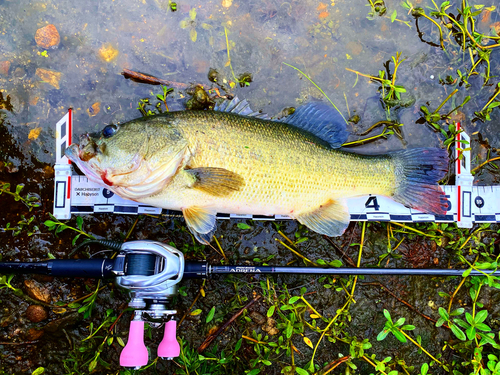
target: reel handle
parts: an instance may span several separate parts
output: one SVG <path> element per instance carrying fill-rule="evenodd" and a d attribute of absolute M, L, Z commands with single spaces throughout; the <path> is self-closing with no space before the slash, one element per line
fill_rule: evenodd
<path fill-rule="evenodd" d="M 172 359 L 179 356 L 180 352 L 180 346 L 176 338 L 176 320 L 171 320 L 165 323 L 165 333 L 163 339 L 159 345 L 158 350 L 158 356 L 167 359 Z"/>
<path fill-rule="evenodd" d="M 144 343 L 144 321 L 135 319 L 130 322 L 129 338 L 126 345 L 122 351 L 120 357 L 120 366 L 138 369 L 142 366 L 148 365 L 148 351 Z"/>

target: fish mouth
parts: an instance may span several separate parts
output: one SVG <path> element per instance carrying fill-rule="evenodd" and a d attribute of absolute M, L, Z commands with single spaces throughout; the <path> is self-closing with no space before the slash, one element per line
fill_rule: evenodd
<path fill-rule="evenodd" d="M 148 176 L 139 178 L 135 180 L 124 182 L 123 178 L 127 176 L 133 176 L 135 172 L 140 169 L 143 163 L 142 155 L 136 154 L 124 170 L 109 168 L 102 169 L 99 165 L 99 158 L 94 157 L 99 154 L 99 148 L 88 134 L 81 137 L 82 142 L 79 144 L 71 144 L 65 151 L 65 155 L 92 181 L 101 185 L 129 187 L 129 186 L 142 183 Z"/>
<path fill-rule="evenodd" d="M 70 160 L 87 176 L 90 180 L 99 184 L 106 184 L 101 177 L 102 173 L 96 173 L 96 171 L 88 165 L 88 161 L 92 158 L 86 160 L 82 158 L 82 150 L 79 144 L 72 144 L 65 150 L 65 154 L 68 158 Z"/>

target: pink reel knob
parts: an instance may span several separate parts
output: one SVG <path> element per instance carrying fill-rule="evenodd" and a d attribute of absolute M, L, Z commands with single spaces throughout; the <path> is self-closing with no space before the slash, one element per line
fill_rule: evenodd
<path fill-rule="evenodd" d="M 130 324 L 129 337 L 126 345 L 122 351 L 120 357 L 120 365 L 124 367 L 138 368 L 147 364 L 148 362 L 148 351 L 144 343 L 144 321 L 136 320 L 132 320 Z"/>
<path fill-rule="evenodd" d="M 165 323 L 165 332 L 164 337 L 158 348 L 158 356 L 164 358 L 171 359 L 179 356 L 180 352 L 180 346 L 176 338 L 176 320 L 171 320 Z"/>

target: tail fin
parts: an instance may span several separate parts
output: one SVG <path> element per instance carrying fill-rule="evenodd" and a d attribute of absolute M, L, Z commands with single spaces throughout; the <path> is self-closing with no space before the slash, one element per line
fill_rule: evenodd
<path fill-rule="evenodd" d="M 390 153 L 396 164 L 396 172 L 397 182 L 396 189 L 392 198 L 396 201 L 408 207 L 414 208 L 420 211 L 428 213 L 441 215 L 445 214 L 447 205 L 445 200 L 443 190 L 436 183 L 443 178 L 448 170 L 448 154 L 446 150 L 435 148 L 418 148 L 414 149 L 399 151 Z"/>

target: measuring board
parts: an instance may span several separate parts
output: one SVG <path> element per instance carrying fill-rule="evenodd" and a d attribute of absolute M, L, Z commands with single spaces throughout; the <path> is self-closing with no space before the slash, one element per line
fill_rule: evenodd
<path fill-rule="evenodd" d="M 479 223 L 500 222 L 500 186 L 473 186 L 473 177 L 470 171 L 471 157 L 470 150 L 455 149 L 456 185 L 442 185 L 448 204 L 446 215 L 435 215 L 425 214 L 418 211 L 404 206 L 388 198 L 381 196 L 371 195 L 348 199 L 347 204 L 352 221 L 438 222 L 457 222 L 459 227 L 471 227 L 474 222 Z M 85 176 L 74 174 L 71 163 L 64 154 L 64 150 L 72 143 L 72 109 L 56 124 L 56 153 L 54 199 L 54 216 L 59 219 L 70 219 L 72 214 L 114 213 L 119 214 L 163 214 L 171 216 L 182 216 L 181 212 L 164 209 L 142 204 L 121 198 L 109 190 L 91 181 Z M 218 213 L 217 218 L 224 219 L 236 218 L 262 220 L 282 220 L 291 218 L 285 215 L 248 215 L 224 213 Z M 460 132 L 460 123 L 457 123 L 457 145 L 463 140 L 470 143 L 470 138 L 464 131 Z"/>

